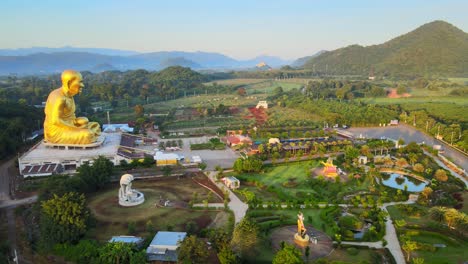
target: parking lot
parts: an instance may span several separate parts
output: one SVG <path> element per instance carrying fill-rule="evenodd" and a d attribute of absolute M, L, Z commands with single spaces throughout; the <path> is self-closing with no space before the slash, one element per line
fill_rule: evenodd
<path fill-rule="evenodd" d="M 191 160 L 192 156 L 200 156 L 203 162 L 207 164 L 207 170 L 212 170 L 218 165 L 224 168 L 231 168 L 234 162 L 239 156 L 239 154 L 227 147 L 225 150 L 190 150 L 190 145 L 193 144 L 204 143 L 208 142 L 211 137 L 207 137 L 202 137 L 180 138 L 183 142 L 182 150 L 178 151 L 166 151 L 185 156 L 185 160 Z M 162 142 L 165 142 L 173 140 L 177 141 L 180 139 L 158 139 Z"/>

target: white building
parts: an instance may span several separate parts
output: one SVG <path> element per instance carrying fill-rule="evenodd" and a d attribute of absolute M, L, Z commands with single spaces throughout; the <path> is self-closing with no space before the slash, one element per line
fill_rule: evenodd
<path fill-rule="evenodd" d="M 107 133 L 114 132 L 119 132 L 132 133 L 134 130 L 134 128 L 129 127 L 128 124 L 103 124 L 102 129 L 103 132 L 109 132 Z"/>
<path fill-rule="evenodd" d="M 18 160 L 20 174 L 26 177 L 45 176 L 60 173 L 75 173 L 77 168 L 88 161 L 91 165 L 94 160 L 100 156 L 103 156 L 108 159 L 116 165 L 119 165 L 121 160 L 128 160 L 123 157 L 118 155 L 118 149 L 120 144 L 121 134 L 119 133 L 101 133 L 105 138 L 101 145 L 92 148 L 72 147 L 66 147 L 59 148 L 53 147 L 49 147 L 42 141 L 34 146 L 20 157 Z"/>
<path fill-rule="evenodd" d="M 163 165 L 176 165 L 178 161 L 180 161 L 184 159 L 184 157 L 178 154 L 174 153 L 164 153 L 160 151 L 156 151 L 156 152 L 153 158 L 158 166 Z"/>
<path fill-rule="evenodd" d="M 256 107 L 257 109 L 261 107 L 265 109 L 268 109 L 268 105 L 267 101 L 259 101 Z"/>
<path fill-rule="evenodd" d="M 178 261 L 177 250 L 179 246 L 180 242 L 184 240 L 187 235 L 187 232 L 179 232 L 159 231 L 155 236 L 146 251 L 148 261 L 165 261 L 176 262 Z"/>

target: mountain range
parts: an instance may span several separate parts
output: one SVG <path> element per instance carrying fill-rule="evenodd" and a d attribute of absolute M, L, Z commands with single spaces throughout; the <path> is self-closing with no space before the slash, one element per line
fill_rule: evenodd
<path fill-rule="evenodd" d="M 240 69 L 254 69 L 257 63 L 263 62 L 273 67 L 279 67 L 287 64 L 291 62 L 274 56 L 261 56 L 248 60 L 237 60 L 219 53 L 196 51 L 198 52 L 166 51 L 145 53 L 123 50 L 91 48 L 76 48 L 72 47 L 54 48 L 36 47 L 27 49 L 4 49 L 0 50 L 0 75 L 15 74 L 25 75 L 26 74 L 42 74 L 57 73 L 67 68 L 71 68 L 83 71 L 99 72 L 109 70 L 118 70 L 122 71 L 136 69 L 159 70 L 171 66 L 180 66 L 189 67 L 196 70 L 203 69 L 215 69 L 219 70 Z"/>
<path fill-rule="evenodd" d="M 363 47 L 359 45 L 354 45 L 323 53 L 317 56 L 307 59 L 302 68 L 311 69 L 328 74 L 343 75 L 368 75 L 371 71 L 377 76 L 404 76 L 408 77 L 425 76 L 455 77 L 468 75 L 468 34 L 454 26 L 444 21 L 433 21 L 433 22 L 425 24 L 410 32 L 390 40 L 382 44 Z"/>

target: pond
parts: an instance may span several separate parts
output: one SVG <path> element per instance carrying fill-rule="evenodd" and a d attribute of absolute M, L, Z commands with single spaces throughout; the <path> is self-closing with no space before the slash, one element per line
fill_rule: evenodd
<path fill-rule="evenodd" d="M 389 187 L 397 189 L 404 190 L 405 188 L 405 184 L 407 187 L 407 191 L 412 192 L 421 192 L 425 187 L 426 185 L 427 184 L 411 177 L 402 175 L 395 173 L 388 175 L 383 174 L 385 175 L 381 178 L 383 179 L 382 184 Z"/>

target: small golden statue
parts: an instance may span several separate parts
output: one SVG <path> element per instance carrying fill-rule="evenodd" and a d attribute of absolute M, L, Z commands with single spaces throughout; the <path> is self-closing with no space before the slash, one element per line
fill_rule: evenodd
<path fill-rule="evenodd" d="M 338 173 L 337 168 L 333 163 L 333 161 L 330 156 L 327 160 L 327 162 L 321 162 L 324 166 L 324 168 L 322 172 L 324 176 L 329 177 L 334 177 L 338 176 Z"/>
<path fill-rule="evenodd" d="M 306 247 L 309 243 L 309 235 L 306 234 L 306 230 L 307 230 L 304 225 L 304 217 L 302 212 L 299 212 L 298 216 L 297 225 L 298 231 L 295 235 L 294 238 L 294 242 L 300 246 L 302 247 Z"/>
<path fill-rule="evenodd" d="M 46 104 L 45 110 L 44 135 L 46 142 L 50 144 L 71 145 L 84 145 L 96 142 L 101 132 L 100 125 L 96 122 L 91 122 L 85 117 L 75 117 L 75 103 L 73 98 L 76 94 L 80 93 L 84 86 L 82 76 L 79 72 L 72 70 L 66 70 L 61 74 L 62 87 L 56 89 L 49 94 Z"/>

